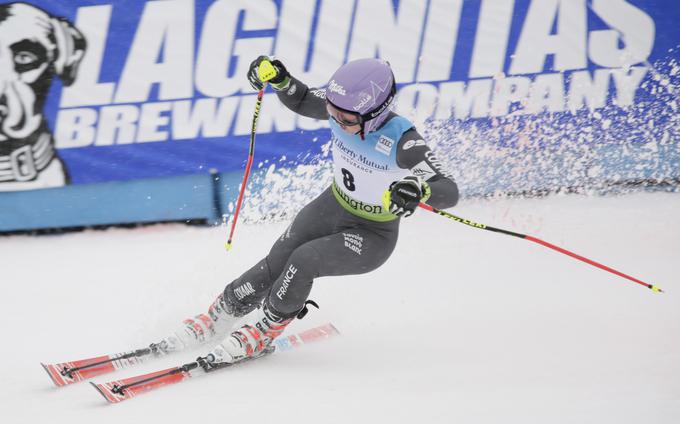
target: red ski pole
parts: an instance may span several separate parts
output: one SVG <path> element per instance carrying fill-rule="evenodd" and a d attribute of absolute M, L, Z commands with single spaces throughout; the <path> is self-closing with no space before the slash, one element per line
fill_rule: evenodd
<path fill-rule="evenodd" d="M 265 85 L 258 91 L 253 118 L 250 139 L 248 158 L 244 175 L 241 185 L 234 214 L 228 239 L 225 243 L 225 248 L 229 251 L 232 247 L 232 242 L 236 225 L 244 196 L 254 156 L 254 152 L 256 129 L 262 102 L 263 94 L 266 87 L 266 81 L 270 80 L 276 76 L 276 70 L 272 64 L 268 60 L 264 60 L 260 63 L 258 71 L 261 79 Z"/>
<path fill-rule="evenodd" d="M 238 197 L 233 219 L 232 220 L 229 236 L 225 244 L 225 248 L 229 251 L 232 247 L 232 242 L 244 195 L 247 185 L 252 164 L 254 157 L 254 151 L 255 137 L 257 121 L 261 107 L 261 105 L 264 89 L 264 88 L 258 92 L 253 119 L 250 140 L 248 158 Z"/>
<path fill-rule="evenodd" d="M 514 232 L 481 224 L 457 216 L 447 212 L 442 211 L 424 203 L 420 203 L 418 207 L 435 213 L 460 223 L 476 228 L 508 235 L 528 240 L 566 255 L 584 262 L 588 264 L 604 270 L 648 288 L 655 292 L 664 293 L 658 286 L 650 284 L 628 275 L 602 264 L 550 243 L 529 235 Z"/>

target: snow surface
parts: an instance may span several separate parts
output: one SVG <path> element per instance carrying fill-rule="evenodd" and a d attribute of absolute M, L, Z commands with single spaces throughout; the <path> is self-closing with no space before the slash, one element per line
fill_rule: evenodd
<path fill-rule="evenodd" d="M 68 422 L 73 423 L 194 423 L 198 422 L 309 423 L 680 423 L 680 284 L 676 267 L 680 262 L 680 194 L 640 193 L 617 197 L 556 196 L 540 199 L 500 199 L 465 201 L 452 212 L 480 222 L 533 235 L 665 288 L 668 293 L 660 294 L 530 242 L 467 227 L 423 211 L 403 223 L 400 243 L 387 265 L 368 275 L 319 279 L 311 295 L 322 307 L 291 326 L 294 331 L 330 321 L 343 333 L 338 338 L 143 395 L 118 405 L 110 405 L 87 383 L 56 389 L 38 363 L 59 362 L 140 347 L 157 339 L 177 321 L 204 310 L 226 284 L 262 257 L 287 223 L 239 226 L 233 250 L 227 254 L 222 246 L 226 229 L 165 225 L 54 235 L 0 237 L 3 291 L 0 301 L 3 346 L 0 350 L 0 411 L 4 423 Z M 197 349 L 94 380 L 106 381 L 190 361 L 206 349 Z"/>

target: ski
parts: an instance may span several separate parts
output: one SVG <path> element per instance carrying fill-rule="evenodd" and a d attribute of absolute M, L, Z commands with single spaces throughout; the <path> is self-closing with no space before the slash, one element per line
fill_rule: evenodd
<path fill-rule="evenodd" d="M 41 364 L 55 385 L 60 387 L 78 382 L 104 374 L 112 372 L 139 364 L 151 358 L 162 355 L 152 345 L 148 348 L 138 349 L 131 351 L 60 363 L 52 364 Z"/>
<path fill-rule="evenodd" d="M 142 393 L 162 387 L 184 381 L 194 376 L 205 374 L 221 369 L 248 362 L 274 353 L 289 350 L 310 343 L 326 339 L 339 334 L 338 330 L 331 324 L 327 323 L 289 336 L 282 336 L 274 340 L 270 346 L 259 356 L 243 360 L 233 364 L 224 364 L 219 367 L 207 367 L 204 358 L 199 358 L 195 361 L 182 365 L 150 373 L 99 384 L 89 383 L 110 403 L 118 403 L 136 396 Z"/>
<path fill-rule="evenodd" d="M 165 339 L 157 343 L 152 343 L 147 347 L 119 353 L 53 364 L 41 364 L 53 382 L 58 388 L 111 372 L 137 365 L 151 359 L 165 356 L 179 351 L 170 347 Z M 186 319 L 183 323 L 194 332 L 198 340 L 205 340 L 205 331 L 213 331 L 211 319 L 208 315 L 202 314 L 192 318 Z"/>

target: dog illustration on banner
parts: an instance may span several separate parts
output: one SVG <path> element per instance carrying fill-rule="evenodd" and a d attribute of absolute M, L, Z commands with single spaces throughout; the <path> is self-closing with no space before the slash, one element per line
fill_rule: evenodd
<path fill-rule="evenodd" d="M 32 5 L 24 3 L 0 4 L 0 191 L 11 191 L 63 186 L 69 183 L 68 171 L 56 152 L 54 139 L 42 110 L 54 76 L 58 76 L 66 87 L 76 80 L 77 70 L 86 50 L 86 39 L 74 26 L 63 18 L 55 17 Z"/>

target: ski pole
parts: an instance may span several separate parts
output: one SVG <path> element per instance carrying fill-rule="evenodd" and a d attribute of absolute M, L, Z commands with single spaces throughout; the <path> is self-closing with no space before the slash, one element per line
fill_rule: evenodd
<path fill-rule="evenodd" d="M 255 139 L 257 123 L 261 107 L 264 91 L 266 87 L 266 82 L 270 80 L 276 76 L 276 70 L 270 61 L 264 60 L 260 64 L 258 70 L 261 79 L 265 85 L 258 92 L 253 116 L 248 157 L 243 179 L 241 185 L 229 235 L 225 245 L 226 250 L 229 251 L 232 247 L 232 243 L 236 225 L 241 207 L 248 180 L 254 156 Z"/>
<path fill-rule="evenodd" d="M 663 293 L 664 291 L 657 286 L 645 282 L 628 275 L 602 264 L 550 243 L 532 236 L 502 229 L 489 226 L 462 218 L 447 212 L 442 211 L 424 203 L 420 203 L 418 207 L 430 211 L 457 222 L 476 228 L 512 236 L 531 241 L 538 244 L 551 249 L 576 259 L 624 278 L 648 288 L 655 292 Z"/>

